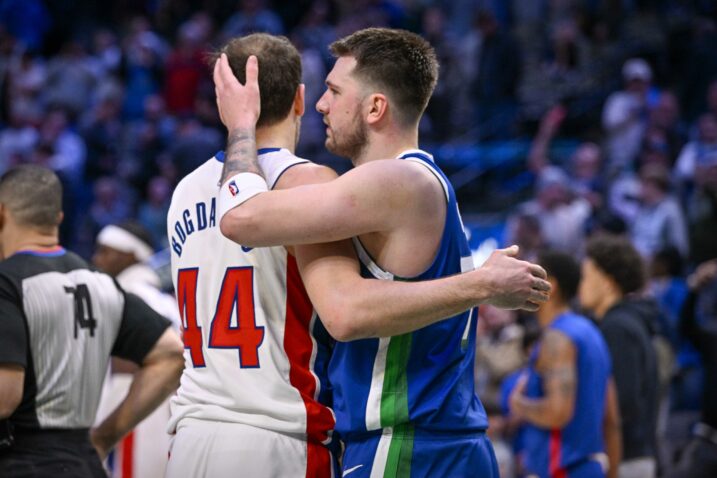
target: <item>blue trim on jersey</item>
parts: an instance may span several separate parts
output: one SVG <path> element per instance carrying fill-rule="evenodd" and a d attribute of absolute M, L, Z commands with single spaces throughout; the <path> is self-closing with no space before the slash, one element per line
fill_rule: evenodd
<path fill-rule="evenodd" d="M 59 249 L 54 249 L 47 251 L 38 250 L 34 249 L 29 249 L 21 250 L 14 253 L 18 254 L 29 255 L 39 257 L 58 257 L 64 255 L 66 252 L 65 248 L 59 247 Z"/>
<path fill-rule="evenodd" d="M 281 148 L 273 147 L 269 147 L 265 148 L 260 148 L 257 150 L 257 154 L 261 155 L 273 152 L 277 152 L 281 150 Z"/>

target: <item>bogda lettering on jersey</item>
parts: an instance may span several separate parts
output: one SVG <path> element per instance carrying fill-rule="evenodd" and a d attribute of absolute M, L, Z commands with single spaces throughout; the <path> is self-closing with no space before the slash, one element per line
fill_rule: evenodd
<path fill-rule="evenodd" d="M 209 206 L 204 202 L 200 202 L 196 203 L 194 210 L 186 209 L 182 212 L 182 219 L 174 222 L 174 233 L 171 237 L 171 245 L 172 249 L 177 255 L 181 257 L 183 246 L 187 240 L 194 232 L 216 227 L 216 198 L 212 198 Z"/>

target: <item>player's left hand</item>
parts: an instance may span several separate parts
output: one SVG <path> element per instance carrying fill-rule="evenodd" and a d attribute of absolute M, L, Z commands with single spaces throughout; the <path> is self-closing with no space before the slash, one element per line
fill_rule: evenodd
<path fill-rule="evenodd" d="M 249 56 L 246 65 L 246 81 L 243 86 L 235 76 L 231 68 L 226 54 L 222 53 L 216 62 L 214 68 L 213 77 L 215 85 L 216 100 L 221 120 L 230 132 L 237 129 L 254 129 L 260 114 L 260 95 L 258 81 L 258 60 L 256 56 Z"/>

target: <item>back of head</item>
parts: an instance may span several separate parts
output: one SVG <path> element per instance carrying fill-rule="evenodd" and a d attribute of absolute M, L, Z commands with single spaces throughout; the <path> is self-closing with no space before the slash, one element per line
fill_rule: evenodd
<path fill-rule="evenodd" d="M 12 168 L 0 177 L 0 201 L 9 211 L 19 225 L 50 232 L 60 224 L 62 217 L 62 186 L 56 174 L 49 169 L 34 165 L 23 165 Z"/>
<path fill-rule="evenodd" d="M 257 123 L 257 127 L 271 126 L 285 119 L 290 111 L 298 88 L 301 82 L 302 71 L 300 54 L 286 37 L 260 33 L 257 33 L 232 39 L 223 47 L 212 55 L 212 66 L 221 53 L 226 53 L 232 72 L 243 85 L 246 80 L 246 63 L 249 56 L 253 55 L 257 56 L 259 67 L 259 76 L 258 80 L 261 98 L 261 112 Z"/>
<path fill-rule="evenodd" d="M 544 251 L 538 255 L 537 263 L 545 269 L 549 278 L 553 278 L 557 284 L 558 288 L 559 298 L 563 303 L 569 303 L 576 295 L 581 277 L 580 266 L 576 260 L 571 255 L 556 251 Z"/>
<path fill-rule="evenodd" d="M 586 257 L 592 260 L 596 266 L 614 281 L 624 295 L 640 290 L 644 286 L 646 278 L 645 266 L 642 258 L 630 241 L 624 236 L 603 234 L 593 236 L 586 245 Z"/>
<path fill-rule="evenodd" d="M 356 32 L 331 44 L 329 49 L 337 57 L 353 57 L 357 61 L 354 73 L 360 81 L 368 86 L 382 90 L 387 95 L 397 114 L 397 119 L 402 126 L 411 127 L 417 124 L 426 107 L 434 89 L 438 78 L 438 63 L 435 52 L 431 45 L 419 35 L 403 30 L 380 28 L 368 28 Z"/>

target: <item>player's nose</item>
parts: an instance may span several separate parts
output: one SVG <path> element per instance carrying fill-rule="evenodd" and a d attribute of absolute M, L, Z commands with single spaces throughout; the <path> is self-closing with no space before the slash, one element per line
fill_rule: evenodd
<path fill-rule="evenodd" d="M 327 114 L 328 110 L 328 103 L 326 99 L 326 91 L 319 99 L 316 104 L 316 109 L 319 113 L 323 114 Z"/>

